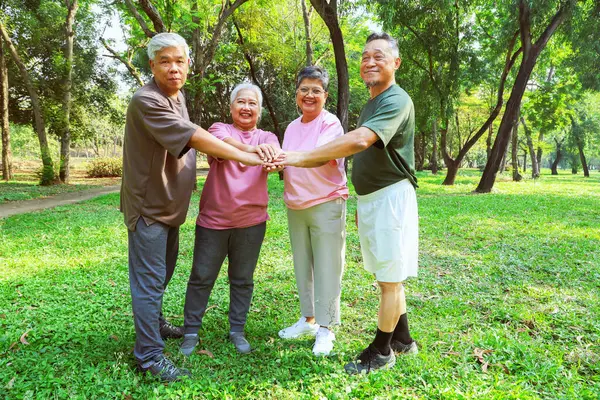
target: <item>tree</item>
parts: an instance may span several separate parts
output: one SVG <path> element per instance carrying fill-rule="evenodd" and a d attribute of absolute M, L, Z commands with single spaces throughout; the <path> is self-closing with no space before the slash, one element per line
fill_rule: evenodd
<path fill-rule="evenodd" d="M 63 131 L 61 137 L 60 164 L 59 171 L 59 178 L 61 182 L 68 183 L 70 174 L 69 167 L 71 138 L 70 123 L 71 103 L 72 99 L 73 61 L 73 45 L 75 33 L 73 27 L 76 14 L 79 7 L 78 0 L 65 0 L 65 4 L 67 9 L 67 15 L 65 25 L 65 29 L 66 41 L 64 53 L 65 63 L 63 90 L 64 95 L 63 100 Z"/>
<path fill-rule="evenodd" d="M 518 0 L 518 22 L 522 52 L 521 61 L 502 120 L 487 163 L 480 181 L 476 189 L 477 192 L 484 193 L 490 192 L 494 184 L 496 176 L 498 170 L 511 133 L 518 119 L 518 111 L 531 74 L 539 56 L 546 46 L 549 40 L 574 9 L 576 1 L 572 0 L 543 2 L 543 4 L 536 4 L 533 15 L 528 0 Z M 547 13 L 551 15 L 550 21 L 539 24 L 541 29 L 537 29 L 536 22 L 545 18 Z M 537 40 L 534 41 L 533 35 L 535 30 L 542 30 Z"/>
<path fill-rule="evenodd" d="M 27 68 L 17 50 L 12 42 L 10 37 L 3 22 L 0 21 L 0 32 L 9 50 L 14 61 L 19 68 L 23 82 L 26 87 L 30 97 L 34 118 L 34 128 L 39 140 L 41 156 L 43 166 L 41 175 L 40 184 L 45 185 L 49 185 L 53 183 L 54 179 L 54 167 L 47 140 L 44 116 L 37 89 L 34 85 Z"/>
<path fill-rule="evenodd" d="M 10 137 L 8 106 L 8 70 L 6 66 L 4 44 L 4 40 L 0 38 L 0 114 L 2 119 L 1 123 L 2 135 L 2 169 L 3 179 L 7 181 L 13 178 L 12 163 L 12 157 Z"/>
<path fill-rule="evenodd" d="M 338 7 L 337 0 L 310 0 L 312 5 L 328 27 L 332 44 L 333 44 L 338 85 L 337 104 L 337 116 L 346 132 L 348 128 L 349 82 L 348 67 L 346 58 L 343 35 L 338 19 Z"/>

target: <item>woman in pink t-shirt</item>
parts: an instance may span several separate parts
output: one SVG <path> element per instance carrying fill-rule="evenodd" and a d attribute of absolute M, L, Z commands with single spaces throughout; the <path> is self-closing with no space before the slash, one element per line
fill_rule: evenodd
<path fill-rule="evenodd" d="M 230 286 L 230 306 L 229 311 L 230 339 L 241 354 L 251 352 L 251 347 L 244 335 L 244 329 L 253 291 L 253 276 L 266 230 L 268 196 L 267 185 L 267 173 L 262 166 L 247 166 L 239 162 L 215 158 L 208 156 L 210 168 L 201 196 L 199 214 L 197 218 L 193 265 L 187 288 L 184 315 L 184 340 L 179 350 L 185 355 L 191 354 L 198 342 L 198 334 L 211 292 L 225 257 L 229 259 L 228 275 Z M 261 112 L 262 94 L 258 87 L 251 84 L 240 84 L 232 91 L 230 108 L 233 124 L 215 123 L 207 130 L 214 136 L 244 151 L 257 153 L 268 162 L 275 159 L 281 150 L 275 134 L 255 128 Z"/>
<path fill-rule="evenodd" d="M 288 211 L 288 224 L 302 317 L 295 324 L 280 331 L 279 336 L 286 339 L 309 335 L 316 336 L 313 353 L 317 355 L 329 355 L 336 337 L 329 327 L 340 323 L 340 306 L 341 284 L 345 255 L 345 238 L 346 200 L 349 194 L 343 158 L 328 162 L 317 168 L 304 168 L 286 167 L 284 171 L 284 198 Z M 283 145 L 284 151 L 308 151 L 325 144 L 344 134 L 341 124 L 336 116 L 323 109 L 327 96 L 328 74 L 323 68 L 311 66 L 300 71 L 297 80 L 296 102 L 303 114 L 286 128 Z"/>

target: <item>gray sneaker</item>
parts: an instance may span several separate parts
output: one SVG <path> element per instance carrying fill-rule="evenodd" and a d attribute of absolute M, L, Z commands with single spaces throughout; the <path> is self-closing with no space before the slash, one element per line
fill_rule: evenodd
<path fill-rule="evenodd" d="M 230 332 L 229 337 L 230 341 L 234 344 L 237 351 L 242 354 L 246 354 L 251 352 L 251 347 L 248 341 L 246 340 L 244 332 Z"/>
<path fill-rule="evenodd" d="M 180 347 L 180 351 L 183 355 L 188 356 L 190 356 L 193 352 L 199 341 L 199 337 L 198 334 L 185 334 L 184 339 Z"/>
<path fill-rule="evenodd" d="M 418 353 L 418 348 L 417 344 L 414 340 L 409 344 L 405 344 L 401 342 L 398 340 L 392 340 L 390 344 L 390 346 L 395 353 L 400 355 L 401 354 L 409 355 Z"/>
<path fill-rule="evenodd" d="M 395 365 L 396 359 L 393 351 L 390 351 L 390 354 L 386 356 L 383 355 L 371 344 L 358 356 L 356 360 L 346 364 L 344 368 L 347 373 L 351 375 L 356 374 L 367 374 L 379 369 L 387 369 L 391 368 Z"/>
<path fill-rule="evenodd" d="M 167 358 L 161 354 L 151 359 L 152 363 L 145 367 L 138 363 L 138 370 L 142 372 L 150 372 L 154 376 L 165 382 L 172 382 L 177 381 L 184 377 L 191 377 L 191 373 L 186 369 L 178 368 Z"/>

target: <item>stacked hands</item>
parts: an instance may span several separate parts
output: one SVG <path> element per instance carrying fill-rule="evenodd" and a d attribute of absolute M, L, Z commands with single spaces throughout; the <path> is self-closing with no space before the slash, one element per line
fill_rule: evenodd
<path fill-rule="evenodd" d="M 258 159 L 252 156 L 252 160 L 245 164 L 252 165 L 261 165 L 266 172 L 282 171 L 285 166 L 300 166 L 301 152 L 285 152 L 278 148 L 270 144 L 264 143 L 254 147 L 253 152 L 258 155 Z"/>

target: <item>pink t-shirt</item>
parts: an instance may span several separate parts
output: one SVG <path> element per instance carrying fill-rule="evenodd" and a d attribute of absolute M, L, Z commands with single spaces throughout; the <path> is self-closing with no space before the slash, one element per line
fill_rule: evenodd
<path fill-rule="evenodd" d="M 341 197 L 347 199 L 349 193 L 343 158 L 337 160 L 333 160 L 323 166 L 315 168 L 306 168 L 286 167 L 284 171 L 284 200 L 288 208 L 297 210 L 304 209 Z M 310 151 L 331 141 L 344 134 L 341 124 L 337 117 L 324 109 L 318 117 L 308 123 L 302 123 L 300 117 L 289 124 L 286 130 L 283 143 L 283 151 Z"/>
<path fill-rule="evenodd" d="M 267 179 L 268 173 L 264 171 L 261 166 L 247 166 L 237 161 L 225 160 L 208 156 L 208 161 L 210 168 L 200 200 L 200 209 L 196 224 L 206 228 L 219 230 L 235 228 L 242 228 L 256 225 L 268 220 L 267 207 L 268 202 Z M 247 145 L 255 146 L 259 144 L 268 143 L 280 148 L 277 137 L 273 133 L 257 129 L 245 133 L 231 124 L 215 123 L 207 130 L 218 139 L 232 138 Z"/>

